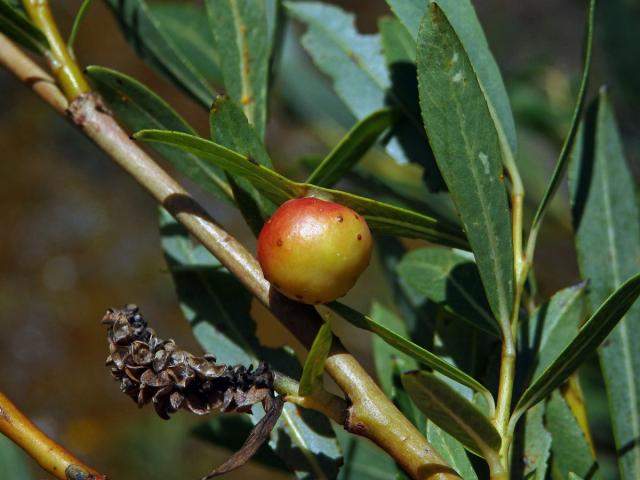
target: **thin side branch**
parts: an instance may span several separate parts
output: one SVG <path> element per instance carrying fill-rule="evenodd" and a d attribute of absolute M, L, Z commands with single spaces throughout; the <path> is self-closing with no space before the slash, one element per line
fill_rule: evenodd
<path fill-rule="evenodd" d="M 63 480 L 107 480 L 106 476 L 101 474 L 78 459 L 50 438 L 36 426 L 0 391 L 0 433 L 5 435 L 24 450 L 45 470 L 58 479 Z"/>
<path fill-rule="evenodd" d="M 234 238 L 218 225 L 212 217 L 172 178 L 153 161 L 125 132 L 111 116 L 96 94 L 82 94 L 69 105 L 68 114 L 73 123 L 89 138 L 138 182 L 236 276 L 253 295 L 263 303 L 308 349 L 322 323 L 322 319 L 313 307 L 291 301 L 270 288 L 255 258 Z M 429 479 L 448 480 L 459 478 L 411 423 L 390 401 L 354 357 L 347 352 L 339 342 L 335 340 L 333 350 L 325 362 L 325 369 L 342 389 L 352 403 L 345 424 L 347 431 L 367 437 L 384 449 L 413 479 Z M 60 113 L 59 96 L 35 87 L 26 78 L 47 78 L 41 69 L 16 48 L 6 48 L 13 44 L 0 33 L 0 63 L 29 86 Z M 23 66 L 17 72 L 14 66 L 19 64 Z"/>

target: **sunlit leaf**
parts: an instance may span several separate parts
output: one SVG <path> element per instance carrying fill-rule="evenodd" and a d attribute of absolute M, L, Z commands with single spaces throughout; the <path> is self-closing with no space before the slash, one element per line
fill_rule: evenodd
<path fill-rule="evenodd" d="M 437 3 L 432 3 L 422 22 L 418 40 L 418 73 L 421 109 L 426 130 L 438 165 L 460 215 L 475 256 L 488 300 L 494 314 L 504 329 L 508 327 L 513 297 L 513 259 L 511 222 L 506 190 L 503 178 L 501 143 L 473 63 L 444 12 Z"/>
<path fill-rule="evenodd" d="M 302 39 L 302 43 L 320 70 L 332 79 L 335 91 L 357 118 L 361 119 L 375 111 L 387 106 L 395 108 L 403 114 L 394 131 L 395 134 L 386 145 L 388 153 L 399 163 L 417 162 L 429 170 L 433 169 L 433 163 L 428 161 L 429 145 L 424 134 L 416 99 L 415 88 L 415 66 L 410 67 L 409 74 L 413 92 L 408 91 L 407 84 L 399 84 L 387 67 L 381 49 L 380 37 L 376 35 L 364 35 L 358 32 L 354 23 L 354 16 L 345 12 L 338 7 L 318 2 L 286 2 L 287 10 L 292 17 L 304 23 L 308 28 Z M 442 188 L 436 181 L 433 187 Z"/>

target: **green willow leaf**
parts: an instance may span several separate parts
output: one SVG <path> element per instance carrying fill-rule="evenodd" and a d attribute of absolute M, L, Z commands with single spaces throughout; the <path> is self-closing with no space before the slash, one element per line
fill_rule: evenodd
<path fill-rule="evenodd" d="M 370 318 L 351 308 L 338 302 L 332 302 L 326 306 L 356 327 L 367 330 L 377 335 L 389 344 L 408 356 L 419 362 L 460 383 L 482 394 L 487 397 L 492 397 L 486 388 L 475 379 L 453 365 L 443 360 L 438 356 L 419 346 Z"/>
<path fill-rule="evenodd" d="M 380 337 L 375 335 L 372 341 L 372 346 L 374 359 L 374 363 L 379 383 L 384 392 L 393 400 L 396 394 L 396 387 L 394 383 L 394 376 L 397 370 L 404 371 L 418 369 L 418 365 L 412 357 L 400 352 Z M 408 333 L 403 321 L 394 313 L 375 301 L 371 307 L 370 318 L 376 323 L 402 337 L 408 338 Z"/>
<path fill-rule="evenodd" d="M 220 67 L 227 93 L 237 104 L 242 106 L 247 119 L 261 139 L 264 137 L 267 115 L 267 93 L 270 50 L 271 49 L 267 29 L 267 19 L 264 1 L 244 0 L 207 0 L 205 3 L 208 17 L 219 55 Z"/>
<path fill-rule="evenodd" d="M 324 368 L 324 364 L 332 345 L 333 335 L 329 325 L 326 323 L 321 326 L 318 332 L 305 361 L 301 378 L 299 384 L 298 395 L 303 396 L 311 395 L 315 391 L 322 388 L 322 384 Z"/>
<path fill-rule="evenodd" d="M 502 139 L 509 147 L 514 158 L 517 148 L 517 139 L 514 120 L 505 87 L 496 62 L 490 51 L 486 37 L 471 2 L 466 0 L 386 0 L 392 10 L 403 24 L 415 41 L 418 37 L 420 21 L 424 16 L 429 3 L 436 3 L 443 10 L 465 49 L 473 66 L 484 94 L 497 130 Z"/>
<path fill-rule="evenodd" d="M 427 424 L 427 439 L 431 444 L 435 448 L 445 461 L 449 465 L 465 480 L 477 480 L 478 478 L 476 473 L 472 466 L 463 444 L 457 440 L 451 435 L 439 427 L 434 422 L 430 421 Z"/>
<path fill-rule="evenodd" d="M 531 229 L 533 231 L 538 230 L 541 222 L 558 188 L 566 170 L 571 154 L 573 144 L 579 127 L 587 92 L 588 86 L 592 52 L 595 15 L 596 0 L 590 0 L 589 3 L 586 21 L 586 32 L 584 42 L 583 70 L 577 99 L 573 114 L 569 132 L 563 143 L 560 154 L 550 180 L 541 201 L 535 214 Z"/>
<path fill-rule="evenodd" d="M 390 69 L 395 63 L 402 63 L 415 64 L 416 60 L 416 43 L 405 27 L 399 20 L 389 17 L 382 17 L 379 21 L 379 28 L 385 60 Z"/>
<path fill-rule="evenodd" d="M 544 417 L 546 406 L 544 403 L 540 403 L 527 411 L 526 417 L 524 438 L 523 477 L 529 480 L 545 480 L 549 461 L 552 439 L 551 435 L 544 425 Z"/>
<path fill-rule="evenodd" d="M 387 0 L 387 3 L 394 14 L 402 23 L 414 41 L 417 39 L 421 20 L 424 16 L 428 4 L 428 0 Z"/>
<path fill-rule="evenodd" d="M 109 106 L 130 131 L 135 131 L 147 128 L 158 128 L 195 134 L 191 126 L 160 97 L 138 81 L 119 72 L 99 66 L 89 66 L 86 71 L 89 78 L 95 87 L 107 102 Z M 212 194 L 217 198 L 228 203 L 233 203 L 233 195 L 222 170 L 196 156 L 177 149 L 159 144 L 154 144 L 153 148 L 175 168 L 181 173 L 195 182 L 206 191 Z"/>
<path fill-rule="evenodd" d="M 552 436 L 551 449 L 553 456 L 552 461 L 553 479 L 568 479 L 571 471 L 583 477 L 595 480 L 601 480 L 598 464 L 588 443 L 573 414 L 560 393 L 556 390 L 547 404 L 545 413 L 546 427 Z"/>
<path fill-rule="evenodd" d="M 576 141 L 570 167 L 569 179 L 575 240 L 581 277 L 589 282 L 588 302 L 592 311 L 622 284 L 624 280 L 640 270 L 640 214 L 638 209 L 632 175 L 626 164 L 622 144 L 612 109 L 604 89 L 589 111 Z M 640 370 L 640 305 L 635 304 L 599 351 L 600 362 L 606 384 L 615 442 L 619 455 L 618 459 L 622 478 L 626 480 L 640 478 L 640 380 L 637 375 Z"/>
<path fill-rule="evenodd" d="M 406 254 L 398 265 L 397 270 L 399 276 L 417 291 L 434 302 L 441 304 L 447 309 L 478 328 L 493 335 L 500 336 L 500 329 L 492 314 L 485 295 L 476 265 L 469 257 L 446 248 L 435 247 L 414 250 Z"/>
<path fill-rule="evenodd" d="M 42 32 L 22 12 L 8 3 L 4 0 L 0 0 L 0 31 L 19 44 L 39 54 L 44 54 L 48 48 L 48 41 Z"/>
<path fill-rule="evenodd" d="M 310 54 L 320 70 L 333 79 L 336 92 L 359 120 L 369 114 L 385 106 L 385 91 L 390 85 L 390 79 L 381 54 L 380 40 L 377 35 L 362 35 L 357 32 L 354 22 L 354 15 L 346 13 L 338 7 L 318 2 L 286 2 L 285 5 L 289 15 L 304 23 L 309 28 L 302 39 L 303 46 Z"/>
<path fill-rule="evenodd" d="M 194 245 L 186 230 L 174 220 L 165 210 L 161 210 L 160 223 L 164 253 L 173 278 L 182 312 L 191 325 L 194 335 L 205 351 L 214 354 L 220 362 L 230 364 L 257 365 L 260 360 L 266 360 L 273 368 L 291 376 L 300 376 L 300 366 L 292 352 L 282 349 L 272 349 L 261 346 L 255 334 L 256 326 L 250 315 L 251 296 L 235 277 L 224 269 L 212 268 L 207 270 L 183 268 L 192 265 L 201 266 L 206 262 L 213 267 L 220 264 L 210 253 L 205 258 L 201 246 Z M 289 466 L 301 476 L 311 478 L 335 477 L 342 461 L 338 445 L 328 419 L 321 415 L 287 403 L 276 428 L 272 433 L 269 445 Z M 258 408 L 250 417 L 254 425 L 262 418 Z"/>
<path fill-rule="evenodd" d="M 158 22 L 162 29 L 171 40 L 175 48 L 183 57 L 187 58 L 195 70 L 202 77 L 215 85 L 223 85 L 222 75 L 219 65 L 220 61 L 218 52 L 214 47 L 214 39 L 206 16 L 202 7 L 193 3 L 161 3 L 155 2 L 149 6 L 150 13 Z"/>
<path fill-rule="evenodd" d="M 164 27 L 144 0 L 107 0 L 107 4 L 114 13 L 127 40 L 141 56 L 202 105 L 208 108 L 216 93 L 201 72 L 192 63 L 190 51 L 183 50 L 185 44 L 172 37 L 172 32 Z M 182 6 L 187 10 L 191 10 L 193 6 Z"/>
<path fill-rule="evenodd" d="M 210 133 L 213 141 L 246 157 L 267 168 L 272 168 L 271 160 L 261 139 L 249 123 L 244 113 L 228 96 L 218 96 L 210 109 Z M 236 202 L 249 226 L 257 237 L 264 223 L 271 215 L 275 209 L 275 205 L 261 194 L 247 179 L 232 175 L 228 175 Z"/>
<path fill-rule="evenodd" d="M 265 196 L 278 205 L 292 198 L 308 196 L 318 196 L 345 205 L 365 216 L 370 228 L 375 232 L 423 239 L 458 248 L 468 248 L 463 235 L 458 229 L 435 219 L 419 213 L 341 191 L 327 189 L 307 184 L 294 182 L 259 164 L 254 160 L 217 144 L 185 133 L 155 130 L 144 130 L 133 135 L 136 139 L 167 144 L 180 148 L 210 162 L 232 174 L 245 177 Z"/>
<path fill-rule="evenodd" d="M 515 411 L 523 412 L 548 396 L 554 389 L 558 387 L 597 349 L 634 303 L 640 294 L 640 272 L 633 277 L 629 279 L 601 304 L 598 309 L 582 327 L 576 336 L 553 361 L 525 391 L 516 406 Z"/>
<path fill-rule="evenodd" d="M 29 457 L 19 447 L 6 437 L 0 434 L 0 468 L 5 478 L 12 479 L 26 479 L 31 477 L 31 472 L 28 465 Z"/>
<path fill-rule="evenodd" d="M 386 480 L 393 479 L 398 472 L 398 468 L 393 460 L 375 445 L 363 438 L 350 434 L 340 427 L 336 429 L 336 434 L 341 445 L 345 462 L 340 470 L 337 480 Z"/>
<path fill-rule="evenodd" d="M 359 121 L 345 136 L 322 161 L 307 179 L 306 183 L 312 184 L 323 187 L 331 187 L 342 178 L 375 143 L 383 132 L 391 126 L 396 116 L 390 109 L 383 109 L 376 111 Z"/>
<path fill-rule="evenodd" d="M 458 440 L 471 452 L 488 459 L 492 456 L 496 456 L 501 444 L 501 437 L 489 420 L 478 408 L 433 374 L 425 371 L 416 371 L 402 375 L 402 383 L 412 399 L 425 415 L 438 426 Z"/>
<path fill-rule="evenodd" d="M 471 245 L 491 308 L 503 328 L 508 328 L 513 296 L 513 256 L 511 222 L 506 190 L 502 172 L 502 154 L 501 143 L 473 64 L 459 38 L 439 4 L 432 3 L 422 23 L 418 39 L 418 71 L 420 102 L 425 127 L 440 170 L 459 213 Z"/>
<path fill-rule="evenodd" d="M 385 62 L 381 49 L 380 35 L 363 35 L 357 31 L 354 21 L 354 15 L 346 13 L 338 7 L 318 2 L 287 2 L 285 5 L 290 16 L 304 23 L 308 28 L 302 38 L 302 44 L 320 70 L 332 79 L 334 90 L 356 117 L 360 119 L 379 109 L 390 106 L 402 112 L 402 117 L 386 145 L 386 152 L 399 163 L 415 162 L 421 164 L 427 169 L 433 169 L 433 162 L 428 161 L 430 155 L 425 154 L 429 149 L 429 145 L 424 134 L 417 105 L 416 95 L 405 95 L 411 91 L 415 92 L 415 67 L 411 66 L 409 74 L 412 87 L 397 84 Z M 436 189 L 443 189 L 437 182 L 429 185 Z"/>
<path fill-rule="evenodd" d="M 586 284 L 584 282 L 555 293 L 551 299 L 536 310 L 526 324 L 526 331 L 522 337 L 526 352 L 533 356 L 533 368 L 532 379 L 537 379 L 540 375 L 558 356 L 562 351 L 575 337 L 580 327 L 584 312 L 584 295 Z"/>

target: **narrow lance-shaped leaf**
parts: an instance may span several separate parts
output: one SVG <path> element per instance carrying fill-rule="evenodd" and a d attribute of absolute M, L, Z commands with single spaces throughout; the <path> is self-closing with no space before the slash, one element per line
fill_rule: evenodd
<path fill-rule="evenodd" d="M 531 378 L 535 379 L 556 359 L 559 354 L 575 337 L 583 320 L 584 308 L 584 295 L 586 284 L 583 282 L 557 292 L 549 301 L 537 309 L 523 326 L 524 330 L 519 338 L 522 344 L 521 353 L 524 361 L 528 357 L 533 365 Z"/>
<path fill-rule="evenodd" d="M 43 54 L 48 48 L 48 41 L 44 35 L 22 12 L 15 8 L 4 0 L 0 0 L 0 31 L 16 42 L 36 53 Z"/>
<path fill-rule="evenodd" d="M 546 407 L 545 403 L 540 403 L 527 411 L 524 432 L 522 458 L 520 459 L 514 458 L 514 463 L 513 469 L 517 470 L 519 466 L 515 465 L 517 461 L 521 460 L 522 477 L 531 480 L 545 480 L 548 468 L 548 464 L 552 440 L 551 435 L 544 425 L 544 416 Z"/>
<path fill-rule="evenodd" d="M 588 302 L 592 311 L 630 276 L 640 271 L 640 219 L 632 176 L 625 162 L 623 148 L 612 109 L 604 89 L 590 110 L 575 143 L 569 174 L 572 212 L 578 261 L 582 277 L 589 282 Z M 640 305 L 635 304 L 599 351 L 600 361 L 607 389 L 613 429 L 622 479 L 640 478 L 640 403 L 640 381 L 637 374 L 640 370 Z"/>
<path fill-rule="evenodd" d="M 357 123 L 322 161 L 305 182 L 323 187 L 331 187 L 347 173 L 374 144 L 382 133 L 390 127 L 396 115 L 390 109 L 383 109 L 374 112 Z"/>
<path fill-rule="evenodd" d="M 202 6 L 195 3 L 175 3 L 153 2 L 149 7 L 150 14 L 155 18 L 165 34 L 171 41 L 177 51 L 189 61 L 195 70 L 205 79 L 214 85 L 222 85 L 223 81 L 219 65 L 220 61 L 219 56 L 214 44 L 214 38 L 211 31 L 210 26 Z"/>
<path fill-rule="evenodd" d="M 432 421 L 427 421 L 427 439 L 449 465 L 465 480 L 478 480 L 477 475 L 470 461 L 464 445 L 454 437 L 438 426 Z"/>
<path fill-rule="evenodd" d="M 227 93 L 237 104 L 241 105 L 248 121 L 255 129 L 259 137 L 263 139 L 266 122 L 268 74 L 270 47 L 264 1 L 244 0 L 207 0 L 205 4 L 220 59 L 220 66 Z"/>
<path fill-rule="evenodd" d="M 385 480 L 396 478 L 399 469 L 393 460 L 374 444 L 361 437 L 350 434 L 340 427 L 336 427 L 336 433 L 341 445 L 345 462 L 341 469 L 337 478 L 339 480 Z"/>
<path fill-rule="evenodd" d="M 203 106 L 208 107 L 215 96 L 215 92 L 201 72 L 194 65 L 191 60 L 191 52 L 178 48 L 178 42 L 165 30 L 161 22 L 153 15 L 152 11 L 144 0 L 106 0 L 116 17 L 127 39 L 145 60 L 149 61 L 154 67 L 167 76 L 177 85 L 199 102 Z M 191 9 L 193 6 L 182 6 L 186 9 Z"/>
<path fill-rule="evenodd" d="M 443 305 L 446 309 L 486 332 L 499 336 L 500 332 L 499 326 L 493 316 L 486 299 L 476 265 L 469 257 L 457 252 L 444 248 L 435 247 L 414 250 L 406 254 L 396 268 L 401 278 L 417 291 L 433 301 Z"/>
<path fill-rule="evenodd" d="M 517 150 L 517 140 L 514 121 L 506 90 L 496 62 L 489 48 L 487 40 L 472 3 L 470 0 L 386 0 L 391 8 L 413 37 L 414 40 L 418 38 L 420 20 L 428 9 L 429 3 L 436 3 L 443 11 L 459 38 L 465 50 L 476 73 L 478 81 L 487 102 L 494 124 L 504 146 L 510 150 L 510 155 L 514 157 Z"/>
<path fill-rule="evenodd" d="M 330 309 L 355 326 L 372 332 L 403 353 L 409 356 L 417 361 L 470 388 L 482 394 L 489 399 L 491 395 L 485 387 L 472 377 L 434 354 L 392 331 L 372 319 L 345 305 L 337 302 L 333 302 L 327 305 Z"/>
<path fill-rule="evenodd" d="M 7 437 L 0 435 L 0 467 L 6 478 L 19 479 L 25 479 L 30 477 L 31 473 L 28 464 L 28 457 L 22 450 Z"/>
<path fill-rule="evenodd" d="M 387 3 L 392 11 L 405 27 L 415 42 L 417 38 L 420 25 L 420 22 L 424 15 L 428 4 L 428 0 L 387 0 Z"/>
<path fill-rule="evenodd" d="M 160 219 L 163 247 L 172 274 L 183 313 L 192 326 L 194 334 L 206 352 L 216 355 L 220 361 L 230 364 L 256 365 L 259 360 L 266 360 L 273 368 L 293 376 L 300 375 L 300 368 L 294 356 L 281 349 L 274 350 L 261 346 L 255 335 L 255 325 L 249 314 L 251 297 L 233 275 L 223 269 L 189 269 L 184 266 L 209 264 L 214 267 L 220 263 L 212 256 L 202 251 L 202 247 L 193 243 L 185 229 L 162 210 Z M 303 411 L 295 405 L 287 403 L 284 408 L 277 428 L 272 431 L 269 445 L 294 470 L 302 476 L 306 475 L 311 478 L 336 475 L 341 460 L 338 446 L 327 418 L 315 412 Z M 257 410 L 249 417 L 255 425 L 261 418 Z"/>
<path fill-rule="evenodd" d="M 460 215 L 474 253 L 487 296 L 493 312 L 503 328 L 508 328 L 513 296 L 513 256 L 511 222 L 502 170 L 502 154 L 498 134 L 472 64 L 456 33 L 438 4 L 432 3 L 423 19 L 418 40 L 418 71 L 420 102 L 424 123 L 438 165 Z"/>
<path fill-rule="evenodd" d="M 341 191 L 323 188 L 312 185 L 294 182 L 242 155 L 212 142 L 184 133 L 153 130 L 145 130 L 133 135 L 137 139 L 153 142 L 157 142 L 175 146 L 211 162 L 230 173 L 247 178 L 259 191 L 276 204 L 280 204 L 292 198 L 308 196 L 318 196 L 345 205 L 365 216 L 370 227 L 375 232 L 419 238 L 459 248 L 468 248 L 461 230 L 440 221 L 419 213 Z"/>
<path fill-rule="evenodd" d="M 590 0 L 587 13 L 584 45 L 583 70 L 577 99 L 572 118 L 571 126 L 562 146 L 560 154 L 555 167 L 540 204 L 535 214 L 531 229 L 532 232 L 537 231 L 542 220 L 558 188 L 566 170 L 571 154 L 573 144 L 579 127 L 587 92 L 591 62 L 594 26 L 595 22 L 595 12 L 596 0 Z"/>
<path fill-rule="evenodd" d="M 324 364 L 331 347 L 333 335 L 329 324 L 324 323 L 319 330 L 306 358 L 301 378 L 299 384 L 298 395 L 303 396 L 311 395 L 315 391 L 322 387 L 322 381 L 324 368 Z"/>
<path fill-rule="evenodd" d="M 129 130 L 134 131 L 146 128 L 159 128 L 176 131 L 180 131 L 195 135 L 194 129 L 160 97 L 141 83 L 134 79 L 117 71 L 97 66 L 89 66 L 86 71 L 89 78 L 119 119 Z M 233 195 L 222 170 L 192 154 L 187 153 L 178 149 L 159 144 L 154 144 L 153 148 L 168 161 L 181 173 L 195 182 L 202 188 L 219 199 L 233 204 Z"/>
<path fill-rule="evenodd" d="M 400 21 L 391 17 L 382 17 L 379 21 L 379 27 L 385 60 L 389 68 L 394 69 L 393 65 L 397 63 L 405 63 L 407 67 L 416 62 L 416 44 L 415 40 Z M 421 16 L 416 20 L 419 22 Z"/>
<path fill-rule="evenodd" d="M 417 162 L 427 168 L 434 169 L 427 153 L 429 149 L 416 106 L 415 95 L 402 95 L 406 89 L 395 83 L 382 55 L 380 39 L 379 35 L 363 35 L 357 31 L 354 21 L 354 15 L 346 13 L 338 7 L 318 2 L 286 2 L 288 14 L 304 23 L 308 28 L 302 39 L 302 43 L 320 70 L 332 79 L 334 89 L 355 116 L 360 119 L 385 106 L 390 106 L 402 112 L 403 118 L 398 124 L 386 146 L 387 152 L 399 163 Z M 439 190 L 443 187 L 436 182 L 433 187 Z M 411 80 L 415 88 L 415 71 Z"/>
<path fill-rule="evenodd" d="M 224 147 L 231 149 L 254 161 L 258 164 L 269 168 L 272 166 L 270 158 L 262 141 L 248 121 L 242 110 L 226 96 L 218 96 L 212 106 L 210 112 L 210 133 L 213 140 Z M 232 171 L 228 173 L 235 200 L 246 221 L 256 235 L 260 232 L 264 223 L 271 215 L 275 209 L 274 205 L 251 184 L 247 179 L 233 175 Z"/>
<path fill-rule="evenodd" d="M 346 13 L 336 6 L 317 2 L 285 2 L 286 9 L 290 15 L 306 24 L 308 29 L 302 40 L 304 47 L 310 54 L 320 69 L 334 80 L 334 89 L 358 119 L 362 118 L 385 105 L 385 90 L 390 84 L 389 76 L 381 52 L 379 37 L 375 35 L 360 35 L 355 28 L 353 15 Z"/>
<path fill-rule="evenodd" d="M 374 363 L 379 383 L 384 392 L 393 400 L 395 395 L 394 375 L 397 369 L 404 371 L 418 369 L 418 363 L 411 357 L 399 351 L 380 337 L 375 335 L 372 340 Z M 403 321 L 393 312 L 377 302 L 374 302 L 371 308 L 370 317 L 373 321 L 403 337 L 408 337 L 408 333 Z"/>
<path fill-rule="evenodd" d="M 552 468 L 555 478 L 561 479 L 570 478 L 570 472 L 576 473 L 580 476 L 594 480 L 598 480 L 602 478 L 600 474 L 598 464 L 588 443 L 573 414 L 560 393 L 555 391 L 546 407 L 545 419 L 547 428 L 551 434 L 552 440 L 551 445 L 552 455 Z"/>
<path fill-rule="evenodd" d="M 470 402 L 433 374 L 425 371 L 409 372 L 402 376 L 402 383 L 413 400 L 426 416 L 444 430 L 457 439 L 470 451 L 489 460 L 496 457 L 501 445 L 501 439 L 500 435 L 487 417 Z"/>
<path fill-rule="evenodd" d="M 521 413 L 548 396 L 554 389 L 558 387 L 597 349 L 634 303 L 640 293 L 640 272 L 628 280 L 605 301 L 584 325 L 573 340 L 525 391 L 519 400 L 515 410 Z"/>

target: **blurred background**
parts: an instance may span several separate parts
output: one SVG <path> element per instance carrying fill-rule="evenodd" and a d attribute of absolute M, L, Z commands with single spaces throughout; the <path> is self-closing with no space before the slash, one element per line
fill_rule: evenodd
<path fill-rule="evenodd" d="M 160 336 L 169 337 L 196 353 L 200 351 L 181 315 L 160 248 L 156 204 L 126 174 L 5 71 L 0 71 L 0 179 L 0 332 L 0 388 L 45 431 L 89 463 L 118 480 L 141 478 L 168 479 L 197 478 L 228 456 L 192 435 L 195 426 L 207 420 L 179 412 L 168 423 L 158 418 L 151 407 L 140 410 L 120 391 L 104 366 L 107 351 L 105 332 L 99 321 L 107 307 L 136 303 Z M 581 46 L 586 0 L 515 2 L 504 0 L 478 0 L 474 3 L 506 82 L 520 134 L 520 161 L 531 205 L 536 203 L 551 172 L 573 108 L 581 66 Z M 354 121 L 296 43 L 301 29 L 293 25 L 271 103 L 267 142 L 277 167 L 296 180 L 303 177 L 302 157 L 325 152 Z M 610 84 L 629 164 L 637 177 L 640 172 L 640 63 L 640 0 L 607 0 L 599 4 L 592 90 L 604 83 Z M 100 0 L 94 2 L 79 32 L 75 51 L 82 65 L 100 65 L 116 69 L 142 81 L 164 97 L 201 133 L 208 132 L 207 113 L 140 61 L 125 42 L 112 15 Z M 543 297 L 578 280 L 566 194 L 557 197 L 541 235 L 536 262 Z M 606 418 L 606 401 L 594 362 L 583 371 L 596 443 L 602 446 L 604 469 L 611 437 Z M 390 13 L 383 0 L 333 2 L 356 14 L 358 27 L 362 33 L 375 33 L 379 17 Z M 206 198 L 185 180 L 223 225 L 254 249 L 250 233 L 230 208 Z M 378 267 L 374 264 L 348 300 L 367 312 L 372 296 L 389 294 L 375 287 Z M 270 345 L 290 344 L 302 351 L 280 326 L 256 306 L 260 335 Z M 60 0 L 52 3 L 63 33 L 68 31 L 81 1 Z M 284 474 L 249 465 L 227 478 L 287 478 Z M 352 347 L 369 367 L 369 337 L 360 333 Z M 29 459 L 25 478 L 47 478 Z"/>

